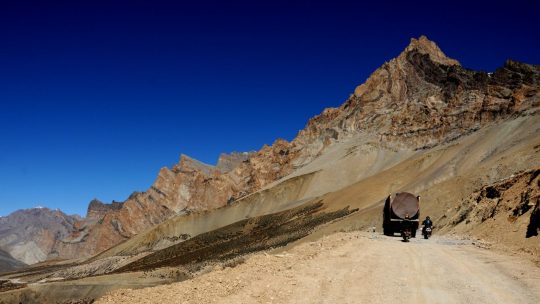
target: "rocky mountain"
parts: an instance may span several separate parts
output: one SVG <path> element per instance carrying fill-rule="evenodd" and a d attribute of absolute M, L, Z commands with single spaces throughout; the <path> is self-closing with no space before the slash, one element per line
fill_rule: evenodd
<path fill-rule="evenodd" d="M 399 56 L 384 64 L 372 74 L 366 82 L 356 88 L 353 95 L 339 108 L 326 110 L 319 116 L 312 119 L 294 142 L 295 146 L 314 145 L 323 146 L 331 141 L 363 131 L 376 135 L 382 143 L 416 149 L 430 147 L 455 139 L 496 121 L 513 116 L 537 111 L 540 104 L 540 66 L 525 64 L 509 60 L 493 73 L 471 71 L 461 66 L 458 61 L 448 58 L 435 43 L 423 36 L 418 39 L 412 39 L 410 44 Z"/>
<path fill-rule="evenodd" d="M 471 194 L 460 202 L 452 211 L 438 219 L 442 231 L 446 231 L 465 235 L 469 234 L 496 243 L 511 244 L 517 247 L 522 247 L 530 238 L 537 237 L 540 232 L 540 168 L 534 168 L 513 175 L 500 181 L 484 186 Z M 525 249 L 537 256 L 540 254 L 540 246 Z"/>
<path fill-rule="evenodd" d="M 27 264 L 31 264 L 43 261 L 49 258 L 54 258 L 58 256 L 54 249 L 57 242 L 66 237 L 74 230 L 75 222 L 81 219 L 75 216 L 69 216 L 58 210 L 51 210 L 47 208 L 33 208 L 29 209 L 19 210 L 5 217 L 0 217 L 0 247 L 6 251 L 14 258 L 19 261 Z"/>
<path fill-rule="evenodd" d="M 210 166 L 182 154 L 178 164 L 171 168 L 162 168 L 155 182 L 147 191 L 133 194 L 124 202 L 108 204 L 94 201 L 90 204 L 86 219 L 75 222 L 68 235 L 55 242 L 49 253 L 58 253 L 59 257 L 70 258 L 95 254 L 113 246 L 174 216 L 215 209 L 232 204 L 313 162 L 336 144 L 359 136 L 374 139 L 372 144 L 393 151 L 412 151 L 426 149 L 450 142 L 470 133 L 508 118 L 534 114 L 538 111 L 540 103 L 540 67 L 508 60 L 503 66 L 492 73 L 472 71 L 461 66 L 458 61 L 447 57 L 435 43 L 423 36 L 412 40 L 402 53 L 379 68 L 338 108 L 329 108 L 309 121 L 305 127 L 292 142 L 277 140 L 270 146 L 265 146 L 256 152 L 221 155 L 217 166 Z"/>

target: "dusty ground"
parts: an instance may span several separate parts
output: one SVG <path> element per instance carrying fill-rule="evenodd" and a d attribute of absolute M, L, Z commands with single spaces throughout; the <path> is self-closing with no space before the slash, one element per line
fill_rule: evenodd
<path fill-rule="evenodd" d="M 237 265 L 212 270 L 191 280 L 173 284 L 137 290 L 118 290 L 98 300 L 97 303 L 318 303 L 521 303 L 540 303 L 540 268 L 519 256 L 502 255 L 476 246 L 471 242 L 435 237 L 429 240 L 414 239 L 409 243 L 402 243 L 400 239 L 360 232 L 332 234 L 315 242 L 305 243 L 278 254 L 256 253 Z"/>

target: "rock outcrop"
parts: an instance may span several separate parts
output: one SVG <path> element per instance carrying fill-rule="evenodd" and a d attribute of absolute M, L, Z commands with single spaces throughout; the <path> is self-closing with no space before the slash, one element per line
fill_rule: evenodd
<path fill-rule="evenodd" d="M 293 167 L 290 162 L 289 143 L 283 140 L 278 140 L 271 146 L 266 146 L 256 153 L 237 153 L 230 155 L 221 155 L 217 166 L 211 166 L 200 162 L 185 155 L 181 155 L 179 163 L 172 168 L 162 168 L 154 184 L 145 192 L 133 194 L 123 203 L 104 204 L 95 200 L 90 204 L 86 218 L 76 223 L 71 234 L 55 244 L 53 251 L 60 252 L 62 258 L 71 258 L 83 255 L 87 256 L 100 252 L 173 216 L 194 212 L 215 209 L 232 203 L 239 198 L 253 192 L 291 172 Z"/>
<path fill-rule="evenodd" d="M 540 240 L 538 236 L 540 232 L 540 168 L 537 167 L 511 176 L 498 182 L 484 186 L 471 194 L 441 218 L 437 220 L 442 231 L 450 231 L 464 235 L 468 234 L 477 237 L 499 244 L 514 246 L 519 250 L 532 253 L 537 259 L 540 253 Z"/>
<path fill-rule="evenodd" d="M 255 152 L 234 152 L 230 154 L 227 154 L 224 153 L 220 155 L 217 166 L 218 169 L 223 172 L 226 173 L 231 171 L 238 166 L 243 162 L 247 161 Z"/>
<path fill-rule="evenodd" d="M 463 67 L 455 60 L 449 58 L 432 42 L 423 36 L 418 39 L 412 39 L 410 45 L 396 58 L 384 64 L 372 74 L 366 82 L 355 89 L 354 93 L 341 107 L 328 109 L 311 120 L 295 141 L 297 145 L 317 145 L 322 148 L 326 142 L 352 135 L 360 131 L 366 131 L 379 137 L 381 142 L 390 145 L 416 149 L 430 147 L 447 142 L 474 131 L 490 123 L 513 116 L 537 111 L 540 104 L 540 66 L 530 65 L 509 60 L 493 73 L 471 71 Z"/>
<path fill-rule="evenodd" d="M 366 82 L 356 88 L 348 100 L 338 108 L 329 108 L 309 121 L 305 127 L 292 142 L 280 139 L 256 152 L 221 155 L 217 166 L 211 166 L 182 155 L 178 164 L 171 168 L 162 168 L 155 182 L 146 192 L 134 193 L 125 202 L 108 205 L 98 202 L 91 203 L 87 218 L 76 223 L 70 235 L 55 243 L 53 251 L 66 258 L 93 254 L 106 249 L 173 216 L 218 208 L 234 203 L 237 199 L 254 192 L 285 176 L 315 159 L 332 144 L 362 133 L 380 140 L 380 144 L 395 149 L 421 149 L 448 142 L 497 121 L 519 115 L 526 115 L 538 110 L 540 103 L 540 67 L 512 61 L 508 61 L 493 73 L 475 72 L 462 67 L 459 62 L 446 56 L 435 43 L 422 36 L 418 39 L 412 39 L 410 45 L 397 57 L 384 64 L 372 74 Z"/>
<path fill-rule="evenodd" d="M 87 218 L 97 219 L 101 218 L 110 211 L 119 210 L 123 207 L 123 203 L 121 202 L 114 202 L 110 204 L 106 204 L 102 202 L 97 199 L 93 199 L 90 203 L 88 207 L 87 214 Z"/>

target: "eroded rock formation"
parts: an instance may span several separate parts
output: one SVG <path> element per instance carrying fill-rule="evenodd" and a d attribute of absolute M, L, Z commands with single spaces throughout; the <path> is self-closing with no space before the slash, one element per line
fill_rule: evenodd
<path fill-rule="evenodd" d="M 396 58 L 384 64 L 372 74 L 366 82 L 356 88 L 353 95 L 340 107 L 325 110 L 321 115 L 311 120 L 295 141 L 299 143 L 320 145 L 335 138 L 343 138 L 362 130 L 376 135 L 387 145 L 394 145 L 415 149 L 429 147 L 452 140 L 501 119 L 537 111 L 540 104 L 540 67 L 508 60 L 504 65 L 493 73 L 471 71 L 462 67 L 458 62 L 445 56 L 435 43 L 423 36 L 418 39 L 412 39 L 410 45 Z"/>
<path fill-rule="evenodd" d="M 524 251 L 531 253 L 537 257 L 540 252 L 539 241 L 537 237 L 540 232 L 540 168 L 534 168 L 511 176 L 498 182 L 485 186 L 472 193 L 441 218 L 436 220 L 442 231 L 454 231 L 464 235 L 472 235 L 496 243 L 502 243 L 520 248 Z M 529 242 L 533 246 L 523 246 Z"/>

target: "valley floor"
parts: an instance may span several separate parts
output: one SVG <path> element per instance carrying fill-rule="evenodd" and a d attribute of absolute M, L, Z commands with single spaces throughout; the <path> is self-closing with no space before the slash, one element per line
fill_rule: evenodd
<path fill-rule="evenodd" d="M 206 269 L 207 273 L 183 282 L 136 290 L 117 290 L 99 299 L 98 303 L 323 303 L 540 303 L 540 268 L 522 257 L 503 255 L 475 246 L 472 241 L 455 240 L 436 236 L 429 240 L 417 238 L 406 244 L 397 237 L 388 237 L 373 233 L 349 232 L 330 235 L 313 242 L 301 244 L 288 250 L 273 254 L 257 253 L 224 268 Z"/>

